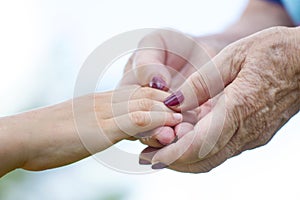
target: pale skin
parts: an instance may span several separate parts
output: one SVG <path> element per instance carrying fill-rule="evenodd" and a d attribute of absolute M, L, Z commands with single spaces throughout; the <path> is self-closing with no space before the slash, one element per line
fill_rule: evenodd
<path fill-rule="evenodd" d="M 110 92 L 92 94 L 80 97 L 55 105 L 38 109 L 17 115 L 0 118 L 0 177 L 13 170 L 19 168 L 34 171 L 38 171 L 63 166 L 77 161 L 101 151 L 122 140 L 127 139 L 139 133 L 153 129 L 162 126 L 174 126 L 182 121 L 182 115 L 174 112 L 166 107 L 161 101 L 169 95 L 165 92 L 149 88 L 142 88 L 137 86 L 134 86 Z"/>
<path fill-rule="evenodd" d="M 173 89 L 178 89 L 182 92 L 185 99 L 182 104 L 171 108 L 178 112 L 193 109 L 198 114 L 197 123 L 182 122 L 173 129 L 166 127 L 154 130 L 154 134 L 158 133 L 168 138 L 170 145 L 160 149 L 155 142 L 141 141 L 157 148 L 148 147 L 141 154 L 141 164 L 152 164 L 155 169 L 167 167 L 171 169 L 183 172 L 206 172 L 221 164 L 227 159 L 244 151 L 266 144 L 279 129 L 295 114 L 299 111 L 299 47 L 299 28 L 278 27 L 267 29 L 274 26 L 294 26 L 284 8 L 276 4 L 255 0 L 251 0 L 240 20 L 221 33 L 209 36 L 194 38 L 207 52 L 195 55 L 191 46 L 181 44 L 176 46 L 176 34 L 164 32 L 158 32 L 148 36 L 141 42 L 140 47 L 151 45 L 159 48 L 163 46 L 166 51 L 139 52 L 134 54 L 126 69 L 134 69 L 137 75 L 142 72 L 145 76 L 137 76 L 130 81 L 126 80 L 125 83 L 134 83 L 134 81 L 143 85 L 151 80 L 153 76 L 159 76 L 166 82 L 167 86 Z M 175 52 L 177 47 L 177 52 L 189 52 L 190 58 L 199 57 L 198 64 L 202 66 L 200 70 L 193 68 L 179 57 L 169 53 L 168 50 Z M 185 82 L 170 73 L 170 68 L 176 69 L 187 78 Z M 221 77 L 222 88 L 214 88 L 214 84 L 207 84 L 220 82 L 219 77 L 215 75 L 216 69 Z M 225 119 L 221 125 L 212 125 L 210 119 Z M 169 66 L 157 73 L 158 69 L 151 70 L 156 65 L 162 67 Z M 175 137 L 180 139 L 175 143 L 171 144 Z M 211 56 L 213 61 L 207 63 Z M 195 105 L 194 97 L 197 96 Z M 150 63 L 147 69 L 147 63 Z"/>
<path fill-rule="evenodd" d="M 123 80 L 123 85 L 134 85 L 133 89 L 125 88 L 112 93 L 116 96 L 123 97 L 125 93 L 137 89 L 132 98 L 117 98 L 111 104 L 112 92 L 89 95 L 48 107 L 13 116 L 5 117 L 0 119 L 0 156 L 1 163 L 0 170 L 0 177 L 17 168 L 37 171 L 61 166 L 69 164 L 101 151 L 123 139 L 129 139 L 136 134 L 154 129 L 152 133 L 155 137 L 143 142 L 155 147 L 161 147 L 166 144 L 171 144 L 176 137 L 180 138 L 177 142 L 160 149 L 155 149 L 156 154 L 151 154 L 144 153 L 154 150 L 148 147 L 140 157 L 156 168 L 168 167 L 175 170 L 185 172 L 206 172 L 217 166 L 232 156 L 236 155 L 245 150 L 257 147 L 266 143 L 284 123 L 299 111 L 299 64 L 299 28 L 290 28 L 280 27 L 269 29 L 246 38 L 239 40 L 244 37 L 261 30 L 274 26 L 292 26 L 292 22 L 283 8 L 277 5 L 256 0 L 252 0 L 240 20 L 221 34 L 195 38 L 207 51 L 200 55 L 194 55 L 192 46 L 184 45 L 176 46 L 174 42 L 178 38 L 159 33 L 155 33 L 145 38 L 140 45 L 151 43 L 158 47 L 165 45 L 163 49 L 171 49 L 182 48 L 181 52 L 190 55 L 192 59 L 199 58 L 197 65 L 206 66 L 198 71 L 181 58 L 162 51 L 148 51 L 137 53 L 131 58 L 125 71 L 135 71 L 132 76 Z M 154 76 L 159 76 L 166 82 L 167 86 L 173 89 L 180 89 L 185 98 L 182 104 L 168 108 L 161 103 L 170 94 L 156 89 L 138 88 L 137 84 L 147 86 Z M 212 115 L 225 119 L 218 134 L 219 138 L 215 141 L 214 145 L 206 145 L 204 138 L 209 139 L 211 135 L 215 136 L 206 125 Z M 211 86 L 203 82 L 203 77 L 215 77 L 210 65 L 219 70 L 224 88 L 220 89 L 214 89 L 214 93 L 207 92 Z M 83 137 L 89 141 L 88 148 L 83 144 L 76 126 L 74 116 L 83 119 L 80 126 L 84 131 Z M 187 80 L 174 76 L 164 65 L 182 72 Z M 173 110 L 177 112 L 191 110 L 183 123 L 181 115 L 174 115 Z M 197 106 L 190 104 L 189 97 L 197 94 Z M 79 108 L 74 115 L 73 104 Z M 213 56 L 212 62 L 206 63 Z M 225 106 L 219 106 L 223 102 Z M 216 82 L 220 80 L 211 80 Z"/>

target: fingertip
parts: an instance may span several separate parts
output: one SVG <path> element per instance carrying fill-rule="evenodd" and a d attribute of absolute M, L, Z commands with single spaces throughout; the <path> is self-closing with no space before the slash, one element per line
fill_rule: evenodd
<path fill-rule="evenodd" d="M 158 124 L 162 126 L 168 126 L 172 127 L 182 122 L 183 121 L 183 117 L 181 113 L 173 113 L 167 112 L 163 113 L 163 112 L 161 113 L 165 115 L 163 116 L 164 115 L 158 116 L 157 121 Z"/>
<path fill-rule="evenodd" d="M 181 104 L 184 100 L 184 97 L 182 92 L 181 91 L 177 91 L 173 93 L 170 96 L 165 99 L 164 104 L 169 107 L 177 106 Z"/>
<path fill-rule="evenodd" d="M 142 165 L 149 165 L 152 163 L 150 161 L 140 158 L 139 160 L 139 164 Z"/>
<path fill-rule="evenodd" d="M 159 149 L 158 148 L 148 147 L 144 149 L 140 154 L 139 158 L 139 162 L 142 166 L 143 165 L 151 164 L 151 161 L 154 156 Z"/>
<path fill-rule="evenodd" d="M 175 139 L 175 134 L 174 129 L 173 129 L 170 127 L 163 127 L 157 130 L 160 132 L 156 133 L 156 138 L 159 142 L 160 143 L 163 145 L 167 145 L 172 143 Z"/>
<path fill-rule="evenodd" d="M 167 83 L 162 77 L 156 76 L 154 76 L 150 82 L 149 85 L 149 87 L 156 89 L 163 90 L 163 91 L 167 91 L 170 89 L 167 87 Z"/>
<path fill-rule="evenodd" d="M 169 165 L 174 162 L 178 158 L 177 153 L 179 152 L 174 152 L 175 149 L 174 148 L 175 143 L 172 143 L 158 150 L 154 155 L 151 160 L 153 166 L 159 163 L 163 163 L 165 166 Z M 159 167 L 155 168 L 158 169 L 158 168 Z"/>
<path fill-rule="evenodd" d="M 178 123 L 182 122 L 183 118 L 182 114 L 178 113 L 173 113 L 175 114 L 172 114 L 175 121 Z"/>
<path fill-rule="evenodd" d="M 159 162 L 154 164 L 153 164 L 151 168 L 155 170 L 163 169 L 169 166 L 163 163 Z"/>
<path fill-rule="evenodd" d="M 194 126 L 192 124 L 185 122 L 182 123 L 176 126 L 174 130 L 175 130 L 175 133 L 179 140 L 181 138 L 189 132 L 193 130 Z"/>
<path fill-rule="evenodd" d="M 143 61 L 144 64 L 140 64 L 135 67 L 135 75 L 140 85 L 144 86 L 148 86 L 154 88 L 166 91 L 169 90 L 168 86 L 169 86 L 171 79 L 172 76 L 169 71 L 168 67 L 162 64 L 161 65 L 159 61 L 152 61 L 146 62 L 148 61 Z"/>

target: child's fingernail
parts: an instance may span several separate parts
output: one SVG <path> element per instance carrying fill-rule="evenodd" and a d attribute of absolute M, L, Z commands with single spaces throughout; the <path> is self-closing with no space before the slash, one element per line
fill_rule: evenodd
<path fill-rule="evenodd" d="M 160 163 L 157 163 L 153 165 L 152 164 L 152 169 L 162 169 L 167 167 L 167 165 L 163 163 L 159 162 Z"/>
<path fill-rule="evenodd" d="M 164 102 L 165 105 L 170 107 L 171 106 L 176 106 L 183 102 L 184 98 L 184 97 L 181 91 L 178 91 L 172 94 L 168 97 L 167 98 Z"/>
<path fill-rule="evenodd" d="M 178 113 L 174 113 L 176 114 L 173 114 L 174 119 L 177 121 L 181 122 L 183 118 L 182 114 Z"/>
<path fill-rule="evenodd" d="M 149 84 L 150 87 L 161 90 L 167 90 L 167 84 L 162 78 L 155 76 L 155 78 L 154 76 Z"/>
<path fill-rule="evenodd" d="M 144 165 L 148 165 L 152 163 L 147 160 L 141 159 L 139 159 L 139 164 Z"/>

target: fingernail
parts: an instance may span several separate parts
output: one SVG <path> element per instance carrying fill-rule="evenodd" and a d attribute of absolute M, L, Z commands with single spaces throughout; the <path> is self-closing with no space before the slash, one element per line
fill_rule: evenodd
<path fill-rule="evenodd" d="M 183 102 L 184 98 L 184 97 L 181 91 L 178 91 L 172 94 L 168 97 L 167 98 L 164 102 L 165 105 L 170 107 L 171 106 L 176 106 Z"/>
<path fill-rule="evenodd" d="M 177 121 L 182 121 L 183 117 L 182 114 L 178 113 L 174 113 L 176 114 L 173 114 L 174 119 Z"/>
<path fill-rule="evenodd" d="M 167 84 L 162 78 L 155 76 L 155 78 L 154 76 L 149 84 L 150 87 L 161 90 L 167 90 Z"/>
<path fill-rule="evenodd" d="M 144 165 L 148 165 L 152 163 L 147 160 L 141 159 L 139 159 L 139 164 Z"/>
<path fill-rule="evenodd" d="M 168 166 L 163 163 L 159 162 L 160 163 L 157 163 L 153 165 L 152 164 L 152 169 L 158 170 L 156 169 L 162 169 L 167 167 Z"/>

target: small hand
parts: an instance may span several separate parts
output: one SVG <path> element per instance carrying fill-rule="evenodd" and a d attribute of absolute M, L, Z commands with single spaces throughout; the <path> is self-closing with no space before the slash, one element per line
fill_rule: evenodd
<path fill-rule="evenodd" d="M 122 140 L 134 136 L 139 133 L 148 131 L 163 126 L 174 126 L 182 121 L 182 115 L 174 112 L 166 107 L 161 101 L 170 94 L 163 91 L 152 89 L 146 87 L 142 88 L 138 86 L 131 86 L 126 88 L 110 92 L 100 93 L 83 96 L 63 103 L 22 114 L 17 121 L 22 124 L 16 132 L 21 133 L 23 138 L 21 143 L 25 158 L 22 166 L 16 166 L 29 170 L 42 170 L 61 166 L 69 164 L 101 151 Z"/>

